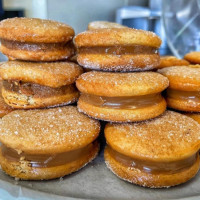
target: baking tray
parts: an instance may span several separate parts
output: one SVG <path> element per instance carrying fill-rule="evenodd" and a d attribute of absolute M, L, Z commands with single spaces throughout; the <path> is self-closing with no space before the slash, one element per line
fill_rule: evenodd
<path fill-rule="evenodd" d="M 105 144 L 105 140 L 103 136 L 103 132 L 101 132 L 99 139 L 101 143 L 101 147 L 99 155 L 95 160 L 77 172 L 59 179 L 52 180 L 48 181 L 18 181 L 8 176 L 1 171 L 0 172 L 0 200 L 25 200 L 34 199 L 49 200 L 84 199 L 115 199 L 119 200 L 124 199 L 144 200 L 167 199 L 189 199 L 193 200 L 200 199 L 200 173 L 197 174 L 195 178 L 184 184 L 166 189 L 155 189 L 145 188 L 131 184 L 120 179 L 111 172 L 106 166 L 104 162 L 103 153 L 104 148 Z"/>

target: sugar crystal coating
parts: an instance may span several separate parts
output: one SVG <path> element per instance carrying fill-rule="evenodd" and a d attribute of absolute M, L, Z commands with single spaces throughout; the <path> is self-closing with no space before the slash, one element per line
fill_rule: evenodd
<path fill-rule="evenodd" d="M 77 79 L 76 84 L 78 88 L 81 92 L 97 95 L 102 96 L 136 96 L 156 93 L 160 92 L 165 89 L 168 85 L 169 83 L 167 78 L 155 72 L 143 72 L 137 73 L 139 72 L 129 73 L 119 73 L 103 72 L 91 71 L 93 72 L 88 72 L 83 74 Z"/>
<path fill-rule="evenodd" d="M 199 91 L 200 83 L 200 65 L 191 65 L 187 66 L 175 66 L 164 68 L 157 71 L 162 74 L 168 78 L 170 83 L 170 87 L 176 89 L 184 90 L 189 91 Z"/>
<path fill-rule="evenodd" d="M 76 79 L 83 71 L 82 68 L 74 63 L 68 62 L 50 62 L 52 63 L 44 62 L 40 62 L 34 63 L 30 62 L 14 61 L 9 61 L 1 65 L 0 72 L 0 76 L 5 80 L 15 80 L 35 83 L 51 87 L 59 87 L 65 85 L 72 84 Z"/>
<path fill-rule="evenodd" d="M 83 147 L 92 142 L 98 135 L 100 127 L 99 122 L 88 117 L 78 112 L 76 107 L 72 106 L 68 106 L 64 107 L 54 108 L 49 109 L 21 110 L 14 111 L 3 117 L 0 123 L 0 141 L 6 145 L 15 149 L 24 151 L 28 153 L 40 154 L 45 153 L 58 153 L 66 151 L 69 151 Z"/>
<path fill-rule="evenodd" d="M 133 157 L 141 157 L 145 159 L 160 160 L 166 161 L 173 160 L 178 160 L 196 153 L 200 146 L 200 126 L 197 122 L 190 118 L 181 114 L 171 111 L 166 111 L 163 115 L 157 118 L 150 120 L 138 123 L 110 124 L 107 125 L 105 131 L 105 136 L 108 143 L 115 149 L 120 152 Z"/>
<path fill-rule="evenodd" d="M 98 46 L 119 45 L 146 45 L 154 47 L 160 47 L 161 43 L 161 39 L 154 33 L 153 32 L 135 29 L 129 28 L 103 28 L 101 29 L 97 29 L 83 32 L 75 36 L 74 41 L 75 45 L 78 47 L 85 47 Z"/>
<path fill-rule="evenodd" d="M 47 43 L 56 42 L 66 42 L 72 39 L 74 35 L 74 30 L 69 26 L 63 23 L 58 22 L 51 20 L 32 18 L 16 18 L 18 17 L 14 18 L 6 19 L 0 22 L 0 38 L 2 38 L 10 40 L 14 40 L 24 42 L 43 42 Z"/>

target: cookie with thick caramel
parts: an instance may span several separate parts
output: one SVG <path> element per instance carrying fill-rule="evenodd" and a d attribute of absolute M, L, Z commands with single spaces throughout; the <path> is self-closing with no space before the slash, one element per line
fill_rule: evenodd
<path fill-rule="evenodd" d="M 76 85 L 81 93 L 80 97 L 78 101 L 78 107 L 80 111 L 94 118 L 95 118 L 107 121 L 125 122 L 130 121 L 140 121 L 145 120 L 156 117 L 163 113 L 166 108 L 166 103 L 164 99 L 161 95 L 161 93 L 168 85 L 168 79 L 156 72 L 124 73 L 102 72 L 93 71 L 82 74 L 77 80 Z"/>
<path fill-rule="evenodd" d="M 77 48 L 77 60 L 80 65 L 84 67 L 96 70 L 111 71 L 141 71 L 150 70 L 156 68 L 159 64 L 160 57 L 158 53 L 158 49 L 161 45 L 161 41 L 159 37 L 155 34 L 151 32 L 140 30 L 133 29 L 129 28 L 105 28 L 101 29 L 86 31 L 77 35 L 74 39 L 74 42 Z"/>
<path fill-rule="evenodd" d="M 176 58 L 175 56 L 164 56 L 160 58 L 160 63 L 158 67 L 158 68 L 162 68 L 174 66 L 186 66 L 190 64 L 187 60 L 183 59 Z"/>
<path fill-rule="evenodd" d="M 188 66 L 177 66 L 165 68 L 158 70 L 158 72 L 162 74 L 168 78 L 169 80 L 169 88 L 167 89 L 166 98 L 168 107 L 182 111 L 195 112 L 200 112 L 200 95 L 199 91 L 200 85 L 200 65 L 190 65 Z"/>
<path fill-rule="evenodd" d="M 25 109 L 36 108 L 53 107 L 51 106 L 66 105 L 75 102 L 78 98 L 79 94 L 77 90 L 74 85 L 76 78 L 83 72 L 82 68 L 74 63 L 64 62 L 42 63 L 36 63 L 16 61 L 10 61 L 3 64 L 0 69 L 0 76 L 2 77 L 3 81 L 2 95 L 4 99 L 7 104 L 14 108 L 21 108 Z"/>
<path fill-rule="evenodd" d="M 74 85 L 74 84 L 67 85 L 57 88 L 53 88 L 36 84 L 19 82 L 13 82 L 3 81 L 2 94 L 3 98 L 6 103 L 7 104 L 13 108 L 24 109 L 41 108 L 50 107 L 61 106 L 71 104 L 77 101 L 79 96 L 79 93 Z"/>
<path fill-rule="evenodd" d="M 74 49 L 71 42 L 74 35 L 74 31 L 73 28 L 63 23 L 58 22 L 50 20 L 39 19 L 33 18 L 10 18 L 12 19 L 7 19 L 0 22 L 0 30 L 1 52 L 5 55 L 14 59 L 32 61 L 54 61 L 67 59 L 69 57 L 74 53 Z"/>
<path fill-rule="evenodd" d="M 109 169 L 120 178 L 124 180 L 145 187 L 156 188 L 169 187 L 183 183 L 194 177 L 198 172 L 200 164 L 199 160 L 200 136 L 200 127 L 198 123 L 192 119 L 184 115 L 170 111 L 166 111 L 164 114 L 157 118 L 148 121 L 136 123 L 114 124 L 107 124 L 105 128 L 105 134 L 107 145 L 104 154 L 106 164 Z"/>
<path fill-rule="evenodd" d="M 120 24 L 112 22 L 104 21 L 93 21 L 89 23 L 88 26 L 88 30 L 93 30 L 105 28 L 127 28 L 127 26 L 124 26 Z"/>
<path fill-rule="evenodd" d="M 90 118 L 85 115 L 78 112 L 76 107 L 70 106 L 57 108 L 28 110 L 29 111 L 22 110 L 14 111 L 3 117 L 0 123 L 0 140 L 2 144 L 0 152 L 0 163 L 3 170 L 10 176 L 26 180 L 35 180 L 52 179 L 64 176 L 78 170 L 95 158 L 98 152 L 99 148 L 98 142 L 96 140 L 100 130 L 100 126 L 99 122 Z"/>
<path fill-rule="evenodd" d="M 185 59 L 191 63 L 192 64 L 200 64 L 200 52 L 196 51 L 197 52 L 192 52 L 188 53 L 184 56 L 184 60 Z"/>

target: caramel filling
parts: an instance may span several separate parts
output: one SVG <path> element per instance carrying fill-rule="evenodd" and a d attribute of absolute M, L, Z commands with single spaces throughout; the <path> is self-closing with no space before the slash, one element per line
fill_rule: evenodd
<path fill-rule="evenodd" d="M 119 162 L 123 165 L 127 167 L 134 168 L 136 168 L 140 170 L 146 172 L 144 173 L 157 174 L 163 173 L 166 174 L 172 174 L 180 172 L 190 167 L 196 162 L 198 157 L 198 153 L 195 154 L 185 159 L 171 162 L 156 162 L 144 160 L 134 159 L 125 155 L 122 154 L 116 151 L 110 147 L 108 145 L 109 151 L 109 152 L 115 160 Z"/>
<path fill-rule="evenodd" d="M 73 92 L 73 88 L 74 88 L 73 84 L 56 88 L 52 88 L 47 86 L 43 86 L 38 84 L 31 83 L 27 83 L 20 81 L 3 81 L 3 86 L 6 90 L 20 94 L 28 96 L 42 97 L 46 97 L 57 96 L 62 95 L 68 93 L 71 88 L 71 92 Z M 75 89 L 74 90 L 75 92 Z"/>
<path fill-rule="evenodd" d="M 111 108 L 118 109 L 135 109 L 142 108 L 155 105 L 161 102 L 163 98 L 160 93 L 148 95 L 139 96 L 123 97 L 112 97 L 98 96 L 86 94 L 82 93 L 81 95 L 87 103 L 94 105 L 94 106 Z"/>
<path fill-rule="evenodd" d="M 78 53 L 89 54 L 111 54 L 115 55 L 138 54 L 158 54 L 158 49 L 153 47 L 141 45 L 118 45 L 114 46 L 106 46 L 88 47 L 82 47 L 78 49 Z"/>
<path fill-rule="evenodd" d="M 170 98 L 181 100 L 188 100 L 186 101 L 190 100 L 198 102 L 196 103 L 200 102 L 200 91 L 184 91 L 169 89 L 167 89 L 167 96 Z"/>
<path fill-rule="evenodd" d="M 11 148 L 9 148 L 2 144 L 1 147 L 2 156 L 11 162 L 24 162 L 22 161 L 28 162 L 31 167 L 35 167 L 39 168 L 48 167 L 60 166 L 74 161 L 77 160 L 83 156 L 86 155 L 90 154 L 91 151 L 93 151 L 95 143 L 95 142 L 90 144 L 85 147 L 75 150 L 68 152 L 61 153 L 57 154 L 46 154 L 42 155 L 42 154 L 35 155 L 27 154 L 23 152 L 19 154 L 17 151 Z"/>
<path fill-rule="evenodd" d="M 63 50 L 67 48 L 72 48 L 72 44 L 71 42 L 63 43 L 33 43 L 23 42 L 13 41 L 9 40 L 1 39 L 1 44 L 7 48 L 10 49 L 22 50 L 35 51 L 44 51 L 59 50 Z"/>

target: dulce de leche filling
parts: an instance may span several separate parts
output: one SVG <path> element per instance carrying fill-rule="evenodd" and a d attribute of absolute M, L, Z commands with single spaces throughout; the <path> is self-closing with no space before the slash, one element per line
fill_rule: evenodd
<path fill-rule="evenodd" d="M 111 97 L 99 96 L 82 93 L 81 96 L 87 103 L 94 105 L 94 106 L 112 108 L 117 109 L 135 109 L 142 108 L 155 105 L 161 102 L 163 98 L 160 93 L 153 94 L 140 96 L 121 97 Z"/>
<path fill-rule="evenodd" d="M 68 152 L 61 153 L 57 154 L 40 154 L 36 155 L 32 154 L 27 154 L 23 152 L 19 153 L 15 150 L 11 148 L 9 148 L 2 144 L 1 147 L 1 152 L 4 158 L 11 162 L 24 162 L 22 161 L 28 162 L 28 164 L 32 167 L 39 167 L 37 168 L 60 166 L 74 161 L 79 159 L 80 158 L 85 155 L 88 155 L 94 148 L 95 142 L 94 142 L 82 148 Z"/>
<path fill-rule="evenodd" d="M 44 97 L 58 96 L 61 95 L 65 94 L 69 91 L 70 87 L 72 92 L 73 91 L 74 85 L 61 86 L 61 87 L 56 88 L 52 88 L 47 86 L 43 86 L 38 84 L 32 83 L 27 83 L 20 81 L 5 81 L 4 79 L 3 84 L 3 86 L 6 90 L 20 94 L 27 95 L 27 96 Z M 75 92 L 75 89 L 74 90 Z"/>
<path fill-rule="evenodd" d="M 35 51 L 44 51 L 59 50 L 63 50 L 67 48 L 72 48 L 72 44 L 71 42 L 63 43 L 34 43 L 22 42 L 10 40 L 1 39 L 1 44 L 7 48 L 10 49 L 22 50 Z"/>
<path fill-rule="evenodd" d="M 198 153 L 195 154 L 185 159 L 171 162 L 156 162 L 144 160 L 134 159 L 125 155 L 122 154 L 116 151 L 110 147 L 108 145 L 107 149 L 108 147 L 109 152 L 115 160 L 119 162 L 123 165 L 130 168 L 136 168 L 140 170 L 146 172 L 144 173 L 157 174 L 163 173 L 166 174 L 172 174 L 180 172 L 192 166 L 196 161 L 198 157 Z"/>
<path fill-rule="evenodd" d="M 87 47 L 82 47 L 78 48 L 78 53 L 89 54 L 109 54 L 118 55 L 135 54 L 158 54 L 158 49 L 154 47 L 147 46 L 141 45 L 117 45 L 115 46 L 105 46 Z"/>
<path fill-rule="evenodd" d="M 167 97 L 180 100 L 188 100 L 186 101 L 191 100 L 197 102 L 197 103 L 200 102 L 200 91 L 183 91 L 171 89 L 167 89 Z"/>

